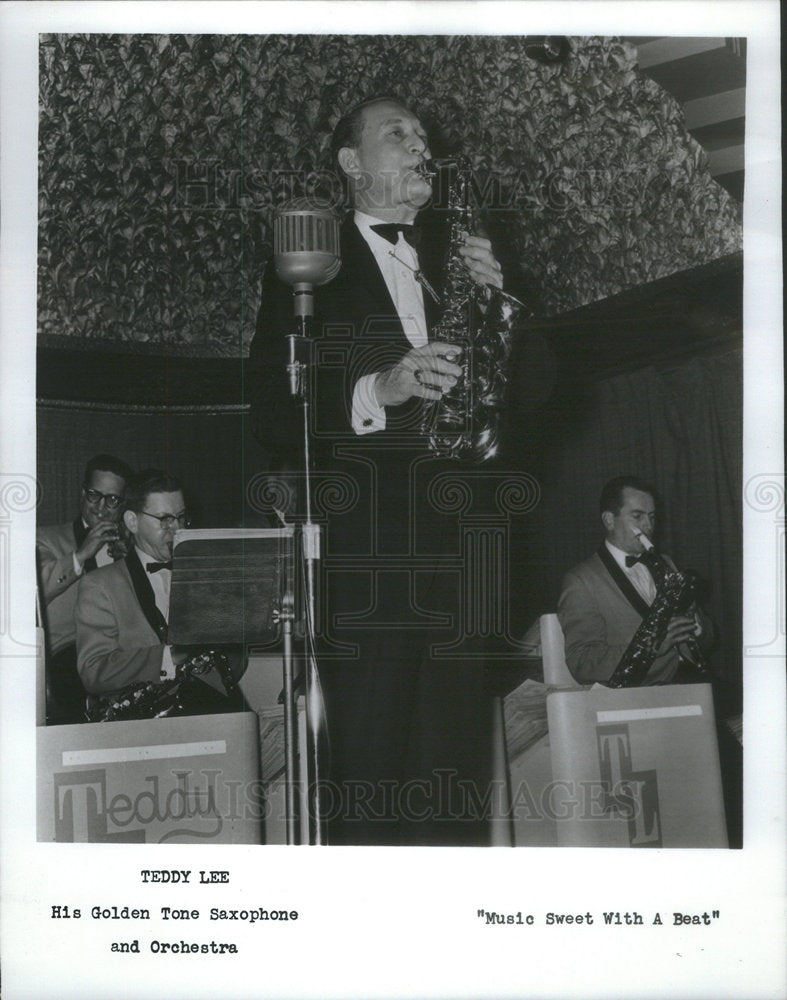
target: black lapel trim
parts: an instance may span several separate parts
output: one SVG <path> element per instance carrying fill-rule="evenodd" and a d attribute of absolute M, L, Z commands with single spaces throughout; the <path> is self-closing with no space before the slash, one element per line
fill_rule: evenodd
<path fill-rule="evenodd" d="M 644 618 L 650 613 L 650 607 L 623 572 L 603 542 L 599 549 L 598 554 L 604 565 L 623 594 L 638 614 Z"/>
<path fill-rule="evenodd" d="M 136 550 L 133 546 L 127 555 L 125 560 L 134 590 L 144 615 L 156 634 L 162 642 L 166 642 L 167 630 L 167 622 L 156 605 L 154 593 L 146 572 L 139 560 Z"/>

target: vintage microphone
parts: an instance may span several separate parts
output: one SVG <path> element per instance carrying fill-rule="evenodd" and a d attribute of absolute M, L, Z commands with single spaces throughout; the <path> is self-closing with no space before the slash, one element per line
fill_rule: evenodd
<path fill-rule="evenodd" d="M 309 433 L 309 380 L 305 377 L 307 364 L 298 360 L 297 345 L 305 343 L 309 332 L 309 323 L 314 314 L 314 287 L 326 284 L 337 275 L 341 267 L 339 221 L 330 208 L 316 207 L 304 198 L 277 211 L 274 220 L 274 263 L 278 278 L 292 287 L 296 329 L 288 335 L 289 353 L 287 368 L 291 395 L 300 400 L 302 413 L 305 519 L 301 529 L 306 588 L 307 640 L 306 698 L 308 773 L 310 780 L 310 811 L 313 822 L 309 840 L 317 845 L 323 843 L 318 744 L 323 712 L 319 697 L 319 682 L 314 655 L 314 640 L 316 616 L 315 586 L 316 566 L 320 557 L 319 526 L 312 522 L 311 501 L 311 463 Z M 295 708 L 293 698 L 292 643 L 292 616 L 284 625 L 285 758 L 288 843 L 294 843 Z"/>
<path fill-rule="evenodd" d="M 296 361 L 297 336 L 306 337 L 308 332 L 308 321 L 314 314 L 313 288 L 331 281 L 340 270 L 339 221 L 331 209 L 311 207 L 307 199 L 301 199 L 277 211 L 274 220 L 274 261 L 277 277 L 293 287 L 293 306 L 299 330 L 289 335 L 289 362 L 287 368 L 292 396 L 297 396 L 303 392 L 298 378 L 303 375 L 305 366 Z"/>
<path fill-rule="evenodd" d="M 341 264 L 339 241 L 339 220 L 330 208 L 312 208 L 306 198 L 277 211 L 274 220 L 274 260 L 277 277 L 293 287 L 294 316 L 298 319 L 301 332 L 305 335 L 305 321 L 313 315 L 313 289 L 330 281 L 338 274 Z"/>

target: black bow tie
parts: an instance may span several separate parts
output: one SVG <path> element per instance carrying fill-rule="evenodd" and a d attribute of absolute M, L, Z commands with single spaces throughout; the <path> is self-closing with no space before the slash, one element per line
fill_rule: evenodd
<path fill-rule="evenodd" d="M 377 233 L 387 240 L 392 244 L 396 244 L 398 238 L 398 234 L 401 232 L 408 243 L 415 248 L 419 246 L 421 239 L 422 231 L 420 227 L 415 225 L 400 223 L 382 223 L 370 226 L 371 230 Z"/>
<path fill-rule="evenodd" d="M 627 568 L 629 568 L 642 561 L 643 557 L 642 555 L 626 555 L 625 560 L 625 564 Z"/>
<path fill-rule="evenodd" d="M 146 569 L 148 573 L 155 573 L 163 569 L 172 570 L 172 564 L 171 560 L 166 562 L 150 562 L 146 563 Z"/>

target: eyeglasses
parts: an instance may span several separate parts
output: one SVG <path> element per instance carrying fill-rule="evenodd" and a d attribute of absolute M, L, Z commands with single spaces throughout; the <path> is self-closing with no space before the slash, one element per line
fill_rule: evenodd
<path fill-rule="evenodd" d="M 122 502 L 124 497 L 114 494 L 104 494 L 83 484 L 83 491 L 86 498 L 91 505 L 99 505 L 102 499 L 108 508 L 116 510 Z"/>
<path fill-rule="evenodd" d="M 163 530 L 172 530 L 179 526 L 186 527 L 190 526 L 190 519 L 186 511 L 184 511 L 177 515 L 166 514 L 164 515 L 156 515 L 143 510 L 136 512 L 145 515 L 158 521 Z"/>

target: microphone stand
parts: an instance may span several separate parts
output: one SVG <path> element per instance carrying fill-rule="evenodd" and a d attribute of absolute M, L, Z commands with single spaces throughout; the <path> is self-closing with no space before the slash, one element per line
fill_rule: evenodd
<path fill-rule="evenodd" d="M 296 330 L 288 335 L 289 355 L 287 367 L 291 396 L 300 403 L 303 446 L 303 477 L 305 497 L 305 523 L 301 526 L 302 556 L 304 561 L 305 621 L 306 772 L 309 843 L 323 844 L 323 820 L 318 752 L 318 740 L 323 712 L 319 699 L 320 688 L 315 658 L 316 608 L 315 594 L 317 565 L 320 557 L 320 528 L 312 522 L 311 498 L 310 401 L 309 394 L 308 365 L 298 358 L 297 344 L 308 345 L 309 318 L 313 316 L 313 287 L 331 281 L 341 267 L 339 221 L 330 206 L 318 207 L 301 198 L 288 208 L 281 209 L 274 217 L 274 257 L 277 277 L 292 286 Z M 285 692 L 289 691 L 285 715 L 285 766 L 289 769 L 288 782 L 294 788 L 294 764 L 295 708 L 293 700 L 292 658 L 287 659 L 287 636 L 285 627 Z M 294 802 L 292 794 L 288 800 L 288 844 L 295 841 L 290 825 L 294 816 Z M 291 649 L 292 617 L 289 624 L 289 640 Z"/>
<path fill-rule="evenodd" d="M 311 446 L 309 430 L 310 424 L 310 394 L 307 363 L 298 360 L 297 345 L 309 345 L 308 333 L 309 321 L 313 313 L 313 287 L 310 283 L 300 282 L 293 285 L 293 294 L 296 329 L 288 335 L 289 355 L 287 367 L 291 394 L 300 404 L 303 451 L 303 475 L 305 506 L 305 519 L 301 526 L 302 556 L 304 562 L 305 602 L 305 666 L 306 738 L 309 827 L 309 844 L 319 845 L 324 843 L 318 738 L 320 709 L 318 702 L 319 684 L 314 655 L 316 624 L 316 578 L 320 555 L 320 527 L 312 521 Z M 290 724 L 290 747 L 293 747 L 294 725 Z M 288 805 L 288 825 L 292 814 Z M 287 724 L 285 715 L 285 737 L 287 737 Z M 285 696 L 288 682 L 285 676 Z"/>

